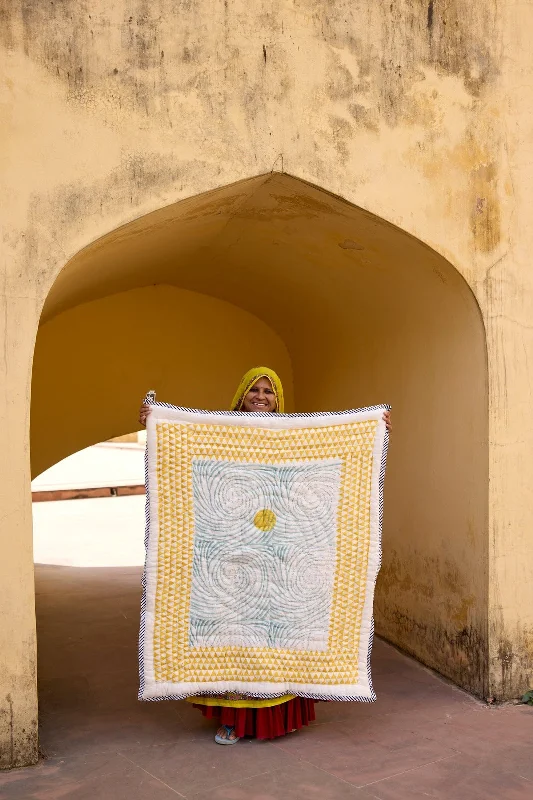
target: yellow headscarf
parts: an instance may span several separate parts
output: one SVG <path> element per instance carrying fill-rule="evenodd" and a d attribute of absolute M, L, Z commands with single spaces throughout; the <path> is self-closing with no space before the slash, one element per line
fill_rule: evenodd
<path fill-rule="evenodd" d="M 248 371 L 243 377 L 236 392 L 231 405 L 231 410 L 236 411 L 241 411 L 245 396 L 261 377 L 265 377 L 270 381 L 276 398 L 276 410 L 280 413 L 284 413 L 284 400 L 282 383 L 278 375 L 271 369 L 264 367 L 255 367 Z"/>

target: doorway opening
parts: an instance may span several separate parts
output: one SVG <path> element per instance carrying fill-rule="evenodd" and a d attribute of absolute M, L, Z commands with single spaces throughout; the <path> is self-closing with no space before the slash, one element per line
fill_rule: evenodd
<path fill-rule="evenodd" d="M 281 374 L 287 393 L 287 411 L 337 410 L 389 402 L 394 410 L 385 493 L 383 561 L 375 599 L 377 633 L 476 695 L 486 693 L 488 454 L 485 331 L 473 292 L 451 263 L 411 235 L 322 189 L 282 173 L 260 176 L 163 208 L 114 231 L 80 251 L 63 269 L 47 297 L 35 350 L 32 388 L 31 446 L 34 475 L 84 447 L 134 430 L 140 400 L 153 387 L 160 400 L 208 409 L 227 408 L 239 378 L 251 365 L 266 364 Z M 76 593 L 60 577 L 45 577 L 49 592 L 57 578 L 57 596 L 71 592 L 82 616 L 98 607 L 87 586 Z M 95 575 L 94 590 L 114 597 L 124 591 L 123 578 Z"/>

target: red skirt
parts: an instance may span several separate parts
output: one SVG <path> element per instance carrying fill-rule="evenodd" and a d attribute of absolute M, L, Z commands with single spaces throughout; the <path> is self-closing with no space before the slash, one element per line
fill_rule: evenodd
<path fill-rule="evenodd" d="M 315 720 L 314 700 L 297 697 L 275 706 L 259 708 L 240 708 L 198 705 L 193 703 L 193 707 L 200 709 L 205 718 L 210 719 L 214 718 L 219 719 L 221 725 L 225 725 L 235 728 L 235 732 L 238 737 L 248 736 L 259 739 L 272 739 L 301 728 Z"/>

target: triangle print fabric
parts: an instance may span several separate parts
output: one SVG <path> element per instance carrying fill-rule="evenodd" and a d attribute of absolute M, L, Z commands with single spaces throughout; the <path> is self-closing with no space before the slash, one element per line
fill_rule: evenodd
<path fill-rule="evenodd" d="M 375 581 L 380 566 L 383 480 L 388 436 L 382 417 L 387 405 L 346 412 L 302 415 L 195 411 L 152 402 L 152 413 L 148 416 L 146 463 L 147 503 L 146 549 L 140 639 L 140 700 L 180 699 L 200 694 L 244 693 L 252 698 L 273 698 L 288 693 L 317 699 L 374 701 L 370 673 L 370 655 L 373 633 L 372 607 Z"/>

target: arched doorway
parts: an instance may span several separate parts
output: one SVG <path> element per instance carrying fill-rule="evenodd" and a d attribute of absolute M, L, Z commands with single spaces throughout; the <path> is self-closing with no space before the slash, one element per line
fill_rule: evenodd
<path fill-rule="evenodd" d="M 387 478 L 383 565 L 376 597 L 377 632 L 467 689 L 483 696 L 487 683 L 487 386 L 484 330 L 479 309 L 469 287 L 453 266 L 423 243 L 373 215 L 292 176 L 275 173 L 244 181 L 161 209 L 112 232 L 80 252 L 63 269 L 47 297 L 36 345 L 32 397 L 32 461 L 36 473 L 81 447 L 133 430 L 139 397 L 151 386 L 163 400 L 207 408 L 224 407 L 241 372 L 253 363 L 268 363 L 280 372 L 288 387 L 289 410 L 333 410 L 389 401 L 393 406 L 394 430 Z"/>

